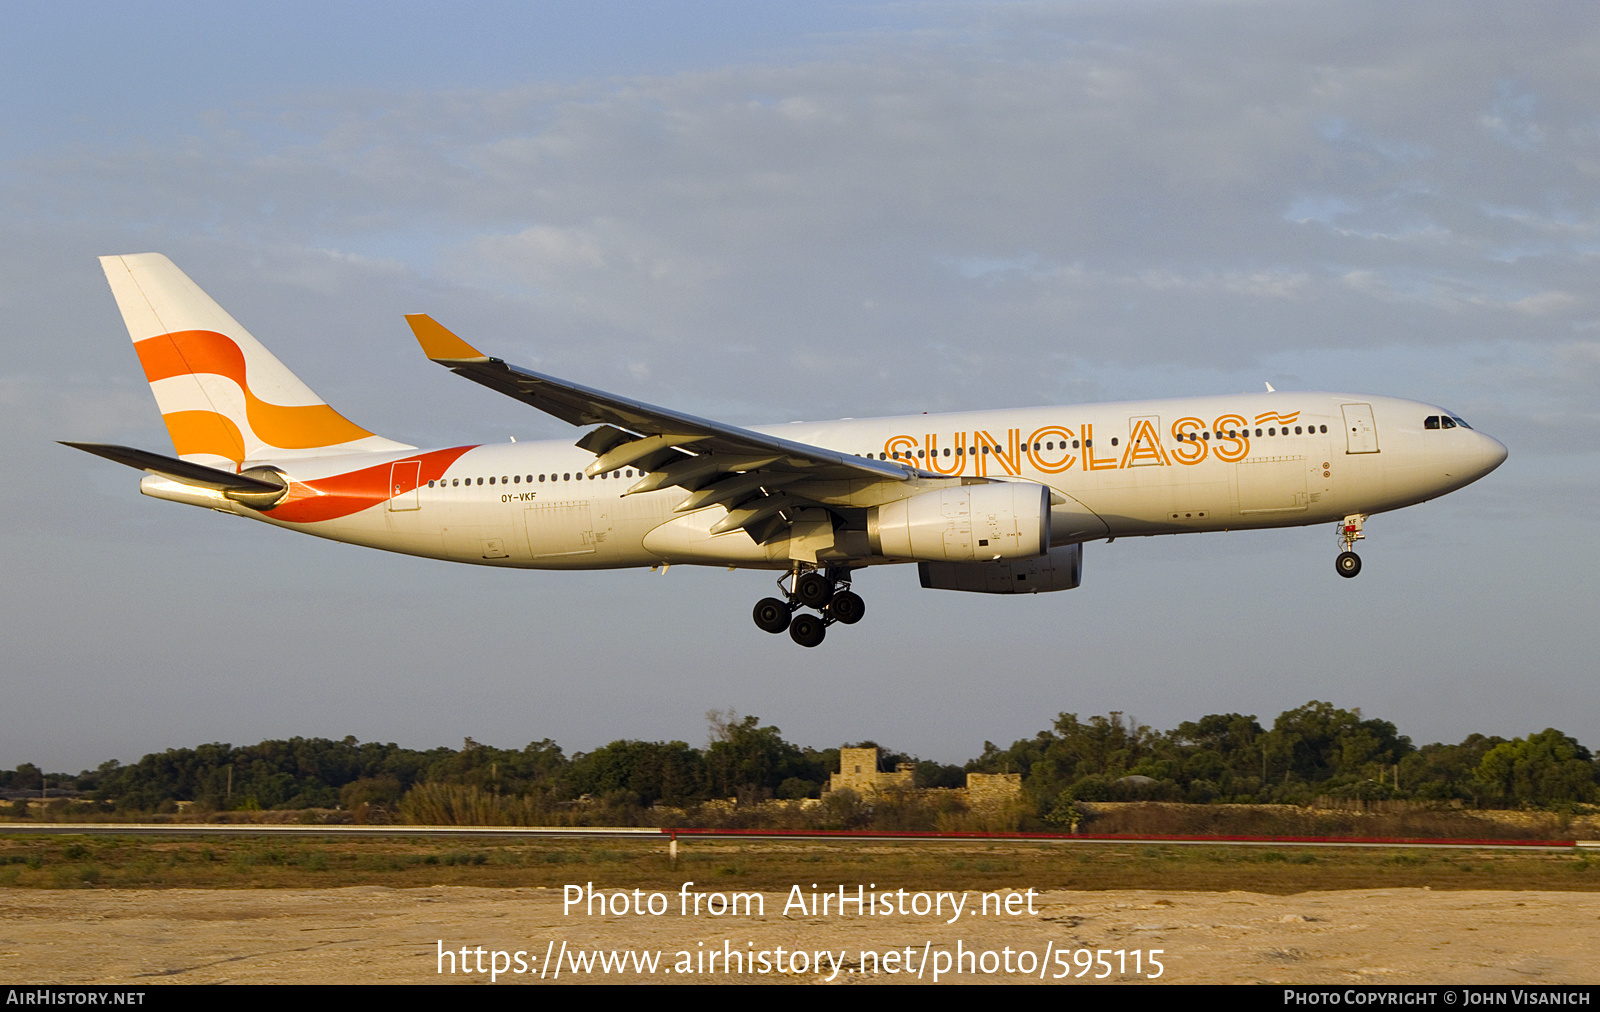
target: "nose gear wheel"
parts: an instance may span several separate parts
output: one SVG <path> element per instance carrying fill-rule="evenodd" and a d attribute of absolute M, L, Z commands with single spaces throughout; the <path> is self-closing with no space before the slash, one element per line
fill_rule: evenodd
<path fill-rule="evenodd" d="M 1362 514 L 1353 514 L 1345 517 L 1338 526 L 1338 533 L 1343 549 L 1336 559 L 1336 570 L 1341 577 L 1352 578 L 1359 574 L 1362 565 L 1360 557 L 1353 551 L 1354 544 L 1365 537 L 1362 530 L 1366 515 Z"/>

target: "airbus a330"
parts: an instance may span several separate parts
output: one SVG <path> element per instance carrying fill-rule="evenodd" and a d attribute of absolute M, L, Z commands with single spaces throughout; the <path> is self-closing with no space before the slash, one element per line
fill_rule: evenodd
<path fill-rule="evenodd" d="M 480 351 L 424 314 L 405 317 L 428 358 L 462 376 L 587 430 L 576 442 L 538 441 L 423 450 L 368 432 L 331 408 L 163 255 L 148 253 L 102 258 L 102 265 L 172 440 L 176 457 L 111 444 L 67 444 L 146 471 L 140 492 L 343 542 L 425 557 L 497 567 L 560 570 L 706 565 L 778 571 L 781 596 L 759 600 L 752 615 L 758 628 L 816 647 L 830 626 L 861 621 L 866 605 L 851 588 L 851 574 L 867 566 L 913 563 L 925 588 L 1003 594 L 1061 591 L 1080 586 L 1084 542 L 1116 537 L 1337 524 L 1337 573 L 1354 578 L 1362 563 L 1353 550 L 1368 517 L 1454 492 L 1505 461 L 1507 449 L 1437 404 L 1364 395 L 1288 392 L 858 419 L 744 428 L 691 416 L 510 365 Z"/>

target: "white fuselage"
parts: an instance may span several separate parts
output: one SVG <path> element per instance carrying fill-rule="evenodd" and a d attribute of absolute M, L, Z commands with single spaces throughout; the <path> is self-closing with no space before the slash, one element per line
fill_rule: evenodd
<path fill-rule="evenodd" d="M 1405 507 L 1460 488 L 1494 469 L 1507 455 L 1502 444 L 1469 428 L 1424 429 L 1424 418 L 1448 414 L 1434 405 L 1382 397 L 1281 393 L 922 415 L 757 427 L 756 431 L 856 455 L 898 459 L 937 474 L 1039 482 L 1057 492 L 1051 514 L 1051 544 L 1063 545 L 1097 538 L 1306 525 Z M 792 565 L 783 543 L 759 546 L 742 529 L 714 536 L 707 532 L 728 513 L 722 506 L 675 514 L 687 494 L 682 487 L 625 495 L 643 476 L 629 468 L 586 479 L 582 472 L 596 457 L 564 440 L 279 461 L 296 492 L 285 505 L 265 514 L 219 498 L 214 502 L 165 493 L 162 479 L 146 478 L 147 493 L 208 505 L 322 537 L 408 554 L 484 565 L 550 569 L 603 569 L 683 563 L 785 569 Z M 864 532 L 840 531 L 840 545 L 857 549 L 851 567 L 908 560 L 872 555 Z M 872 498 L 874 481 L 842 482 L 836 492 L 858 506 Z M 339 496 L 356 472 L 375 479 L 361 495 Z M 906 495 L 899 482 L 883 482 L 886 498 Z M 825 503 L 830 490 L 813 488 L 808 494 Z M 387 493 L 390 468 L 401 494 Z M 420 467 L 420 481 L 400 480 Z"/>

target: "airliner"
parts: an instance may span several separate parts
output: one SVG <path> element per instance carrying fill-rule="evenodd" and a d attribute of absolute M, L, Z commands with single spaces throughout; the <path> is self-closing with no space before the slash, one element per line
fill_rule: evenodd
<path fill-rule="evenodd" d="M 870 565 L 916 564 L 923 588 L 994 594 L 1042 593 L 1079 587 L 1085 542 L 1123 537 L 1334 524 L 1339 542 L 1335 571 L 1354 578 L 1362 567 L 1354 548 L 1369 517 L 1444 495 L 1481 478 L 1506 460 L 1507 448 L 1439 405 L 1377 396 L 1281 391 L 1263 393 L 739 427 L 681 413 L 518 367 L 485 354 L 425 314 L 405 317 L 426 356 L 451 371 L 586 430 L 576 441 L 529 441 L 423 450 L 368 432 L 330 407 L 163 255 L 145 252 L 100 260 L 175 448 L 175 457 L 112 444 L 65 443 L 144 471 L 142 494 L 225 512 L 333 540 L 434 559 L 506 568 L 576 570 L 697 565 L 776 571 L 779 593 L 754 605 L 757 627 L 815 648 L 831 625 L 860 622 L 866 604 L 851 588 L 851 574 Z"/>

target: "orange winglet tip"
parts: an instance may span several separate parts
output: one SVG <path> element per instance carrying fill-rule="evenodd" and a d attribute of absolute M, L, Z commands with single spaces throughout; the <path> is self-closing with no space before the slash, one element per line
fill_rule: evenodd
<path fill-rule="evenodd" d="M 487 360 L 488 356 L 470 345 L 426 314 L 409 314 L 404 317 L 412 329 L 422 349 L 429 359 L 437 361 Z"/>

